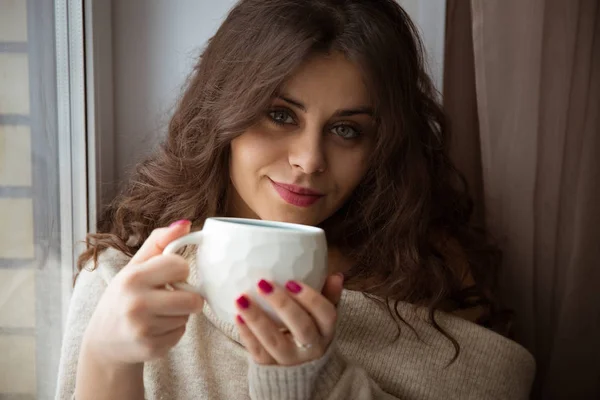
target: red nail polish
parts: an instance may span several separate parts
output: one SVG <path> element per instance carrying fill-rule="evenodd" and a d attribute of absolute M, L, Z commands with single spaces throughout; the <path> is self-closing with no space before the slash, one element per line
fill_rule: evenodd
<path fill-rule="evenodd" d="M 270 283 L 263 279 L 258 282 L 258 286 L 261 291 L 266 294 L 268 294 L 272 292 L 273 291 L 273 287 Z"/>
<path fill-rule="evenodd" d="M 236 300 L 236 302 L 241 309 L 248 309 L 250 305 L 250 303 L 247 297 L 243 295 Z"/>
<path fill-rule="evenodd" d="M 181 220 L 174 222 L 169 225 L 170 228 L 173 227 L 181 225 L 186 225 L 192 223 L 188 220 L 182 219 L 184 220 Z"/>
<path fill-rule="evenodd" d="M 291 292 L 295 294 L 299 293 L 302 289 L 302 288 L 299 284 L 294 281 L 288 281 L 286 284 L 286 288 Z"/>
<path fill-rule="evenodd" d="M 245 320 L 244 322 L 243 318 L 239 315 L 238 314 L 236 318 L 238 322 L 239 323 L 243 325 L 245 325 Z"/>

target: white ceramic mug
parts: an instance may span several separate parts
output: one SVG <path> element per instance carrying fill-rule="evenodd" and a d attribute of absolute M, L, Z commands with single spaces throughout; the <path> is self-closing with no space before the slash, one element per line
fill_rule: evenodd
<path fill-rule="evenodd" d="M 302 282 L 317 290 L 321 291 L 327 276 L 327 245 L 324 231 L 320 228 L 296 224 L 237 218 L 210 218 L 205 221 L 202 231 L 193 232 L 170 243 L 162 254 L 172 254 L 185 245 L 198 245 L 196 262 L 198 284 L 193 286 L 188 283 L 181 282 L 171 284 L 177 289 L 197 292 L 202 295 L 219 318 L 232 323 L 237 313 L 234 301 L 242 294 L 248 294 L 266 310 L 276 322 L 282 323 L 270 307 L 260 297 L 256 296 L 257 284 L 262 278 L 283 286 L 289 279 Z"/>

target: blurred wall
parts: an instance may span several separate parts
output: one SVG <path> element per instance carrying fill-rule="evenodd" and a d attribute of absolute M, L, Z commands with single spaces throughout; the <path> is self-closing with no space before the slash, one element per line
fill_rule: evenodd
<path fill-rule="evenodd" d="M 163 134 L 172 108 L 180 92 L 181 87 L 206 41 L 211 37 L 235 1 L 231 0 L 129 0 L 112 2 L 113 40 L 114 118 L 115 152 L 115 177 L 118 183 L 126 177 L 131 166 L 156 145 Z"/>

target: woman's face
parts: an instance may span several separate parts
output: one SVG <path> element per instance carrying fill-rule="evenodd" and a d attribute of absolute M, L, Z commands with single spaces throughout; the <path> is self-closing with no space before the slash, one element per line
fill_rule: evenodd
<path fill-rule="evenodd" d="M 368 168 L 367 163 L 376 131 L 369 94 L 364 84 L 359 68 L 339 53 L 317 56 L 307 61 L 283 86 L 257 124 L 231 142 L 230 173 L 232 188 L 228 212 L 230 216 L 264 219 L 314 225 L 321 223 L 341 207 L 362 179 Z"/>

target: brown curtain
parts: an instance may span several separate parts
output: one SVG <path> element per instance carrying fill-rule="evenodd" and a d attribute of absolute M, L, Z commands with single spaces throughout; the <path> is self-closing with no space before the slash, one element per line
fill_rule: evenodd
<path fill-rule="evenodd" d="M 600 6 L 596 0 L 448 0 L 447 11 L 444 100 L 454 134 L 451 155 L 470 183 L 479 208 L 477 218 L 485 223 L 505 251 L 501 280 L 503 301 L 516 311 L 515 337 L 536 356 L 538 373 L 532 397 L 548 399 L 600 399 L 600 120 Z"/>

